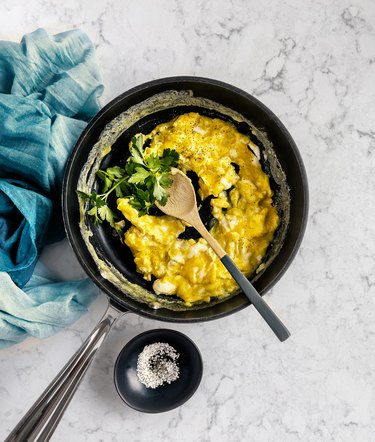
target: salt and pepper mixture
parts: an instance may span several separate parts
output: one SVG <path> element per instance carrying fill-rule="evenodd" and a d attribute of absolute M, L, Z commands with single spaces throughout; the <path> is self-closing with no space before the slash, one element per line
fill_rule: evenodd
<path fill-rule="evenodd" d="M 148 388 L 152 388 L 154 389 L 165 384 L 169 384 L 178 379 L 180 370 L 177 362 L 179 355 L 173 347 L 167 343 L 159 342 L 158 342 L 145 346 L 142 352 L 139 354 L 137 364 L 137 375 L 140 382 Z"/>

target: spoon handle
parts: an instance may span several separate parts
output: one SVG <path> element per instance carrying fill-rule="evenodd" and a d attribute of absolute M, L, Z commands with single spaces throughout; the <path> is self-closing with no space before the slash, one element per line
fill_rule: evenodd
<path fill-rule="evenodd" d="M 286 327 L 273 311 L 263 298 L 259 294 L 249 281 L 238 268 L 222 247 L 210 233 L 206 229 L 201 220 L 197 211 L 185 220 L 196 228 L 196 229 L 208 243 L 212 248 L 231 275 L 241 288 L 243 292 L 254 306 L 270 327 L 281 342 L 285 341 L 290 335 L 290 333 Z"/>
<path fill-rule="evenodd" d="M 221 261 L 234 279 L 238 284 L 244 293 L 267 323 L 281 342 L 285 341 L 290 335 L 290 333 L 286 327 L 269 306 L 266 302 L 259 294 L 248 280 L 238 268 L 229 256 L 226 254 L 221 259 Z"/>

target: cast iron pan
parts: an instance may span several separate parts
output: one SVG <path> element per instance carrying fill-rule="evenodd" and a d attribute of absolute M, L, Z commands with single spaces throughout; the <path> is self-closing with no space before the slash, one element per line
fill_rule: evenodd
<path fill-rule="evenodd" d="M 52 382 L 11 433 L 5 441 L 34 440 L 49 440 L 75 391 L 115 320 L 124 312 L 131 311 L 150 318 L 174 322 L 195 322 L 216 319 L 236 312 L 249 305 L 248 299 L 240 293 L 221 302 L 211 302 L 197 310 L 176 311 L 164 308 L 155 310 L 146 304 L 137 301 L 102 277 L 88 250 L 80 232 L 78 203 L 76 193 L 79 175 L 91 149 L 98 140 L 105 126 L 122 112 L 156 94 L 171 90 L 190 90 L 197 96 L 206 98 L 235 110 L 265 132 L 272 144 L 285 175 L 290 191 L 290 220 L 282 248 L 270 265 L 253 284 L 261 295 L 271 288 L 285 272 L 296 254 L 304 233 L 308 210 L 308 190 L 306 174 L 299 152 L 291 136 L 277 117 L 261 103 L 249 94 L 228 84 L 209 79 L 193 77 L 173 77 L 153 81 L 134 88 L 118 97 L 104 107 L 89 124 L 79 139 L 67 165 L 63 186 L 62 202 L 64 222 L 68 238 L 82 266 L 89 276 L 107 295 L 110 301 L 108 308 L 102 319 L 81 347 Z M 104 227 L 95 231 L 92 243 L 96 249 L 100 249 L 103 258 L 114 265 L 129 280 L 147 289 L 151 289 L 136 271 L 131 255 Z M 182 109 L 171 109 L 166 112 L 152 115 L 138 122 L 130 129 L 121 142 L 126 146 L 132 132 L 147 132 L 160 122 L 169 120 L 179 113 Z M 109 164 L 123 161 L 123 153 L 113 145 L 113 152 L 105 161 Z M 206 224 L 210 221 L 203 204 L 202 214 Z M 187 111 L 196 109 L 183 109 Z"/>
<path fill-rule="evenodd" d="M 120 307 L 154 319 L 175 322 L 195 322 L 215 319 L 236 312 L 249 305 L 249 300 L 241 293 L 221 303 L 208 303 L 206 307 L 195 310 L 175 311 L 163 308 L 157 310 L 133 299 L 101 276 L 82 238 L 79 226 L 78 200 L 75 193 L 82 166 L 86 163 L 89 152 L 97 141 L 106 124 L 128 108 L 158 93 L 170 90 L 192 90 L 195 96 L 204 97 L 233 109 L 252 121 L 256 127 L 262 128 L 274 145 L 277 157 L 285 173 L 290 190 L 291 204 L 290 223 L 282 249 L 272 263 L 254 285 L 260 294 L 267 292 L 278 280 L 289 266 L 299 247 L 305 228 L 308 209 L 308 193 L 307 180 L 303 164 L 297 148 L 289 133 L 277 117 L 259 101 L 245 92 L 230 85 L 210 79 L 191 77 L 173 77 L 153 81 L 134 88 L 118 97 L 103 108 L 87 127 L 79 139 L 66 167 L 63 194 L 63 215 L 68 238 L 82 266 L 95 283 Z M 136 271 L 131 252 L 114 237 L 108 227 L 104 226 L 94 230 L 92 242 L 96 249 L 100 249 L 102 257 L 113 265 L 132 282 L 152 291 L 152 283 L 146 281 Z M 125 159 L 124 150 L 133 135 L 138 132 L 149 133 L 159 122 L 168 121 L 181 113 L 196 111 L 213 117 L 218 116 L 212 111 L 183 106 L 155 113 L 139 121 L 117 140 L 110 155 L 103 161 L 103 167 L 123 163 Z M 204 220 L 208 225 L 210 221 L 206 203 L 200 212 Z M 187 231 L 187 236 L 194 236 L 193 232 Z"/>

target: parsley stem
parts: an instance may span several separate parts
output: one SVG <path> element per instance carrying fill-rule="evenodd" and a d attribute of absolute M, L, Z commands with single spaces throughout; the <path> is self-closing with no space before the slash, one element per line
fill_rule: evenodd
<path fill-rule="evenodd" d="M 128 177 L 123 177 L 112 187 L 105 193 L 99 195 L 97 196 L 103 197 L 106 202 L 110 193 L 117 187 L 122 183 L 128 179 Z"/>

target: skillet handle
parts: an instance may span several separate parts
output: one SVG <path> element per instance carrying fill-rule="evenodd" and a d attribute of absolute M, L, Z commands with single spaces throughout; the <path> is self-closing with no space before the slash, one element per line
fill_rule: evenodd
<path fill-rule="evenodd" d="M 110 303 L 103 317 L 87 339 L 42 394 L 5 440 L 5 442 L 38 441 L 48 441 L 56 428 L 63 414 L 85 373 L 115 321 L 120 317 L 122 312 Z"/>

